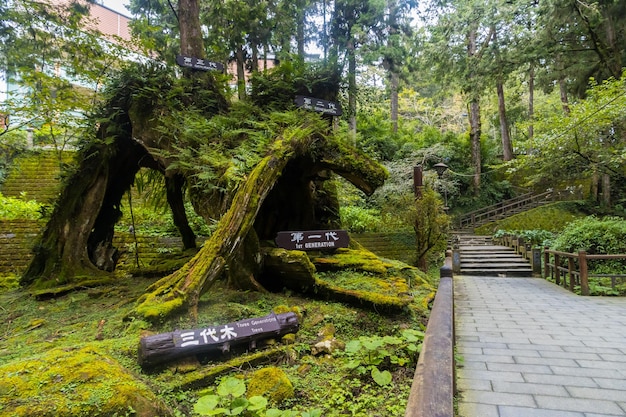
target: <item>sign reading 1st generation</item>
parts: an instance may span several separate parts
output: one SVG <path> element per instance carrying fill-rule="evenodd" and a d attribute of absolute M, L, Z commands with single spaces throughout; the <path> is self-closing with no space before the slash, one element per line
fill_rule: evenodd
<path fill-rule="evenodd" d="M 297 107 L 315 111 L 334 116 L 340 116 L 342 113 L 341 105 L 339 103 L 315 98 L 297 95 L 294 101 Z"/>
<path fill-rule="evenodd" d="M 277 245 L 283 249 L 294 250 L 315 250 L 345 248 L 349 246 L 349 236 L 346 230 L 320 230 L 316 231 L 286 231 L 278 232 L 275 240 Z"/>
<path fill-rule="evenodd" d="M 200 70 L 205 71 L 211 71 L 209 70 L 218 71 L 223 71 L 224 67 L 222 63 L 209 61 L 208 60 L 194 57 L 190 57 L 181 55 L 177 55 L 176 61 L 179 66 Z"/>

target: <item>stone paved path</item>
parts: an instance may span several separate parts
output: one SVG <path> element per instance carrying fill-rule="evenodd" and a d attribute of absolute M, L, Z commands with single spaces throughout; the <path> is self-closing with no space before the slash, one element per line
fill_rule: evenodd
<path fill-rule="evenodd" d="M 464 360 L 457 374 L 457 387 L 459 391 L 459 417 L 581 417 L 626 416 L 626 298 L 596 297 L 580 297 L 540 278 L 508 278 L 456 276 L 454 280 L 457 354 Z"/>

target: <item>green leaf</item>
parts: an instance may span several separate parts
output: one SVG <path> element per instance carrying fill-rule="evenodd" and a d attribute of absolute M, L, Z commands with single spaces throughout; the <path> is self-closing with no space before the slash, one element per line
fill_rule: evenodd
<path fill-rule="evenodd" d="M 373 367 L 371 373 L 372 377 L 377 384 L 381 386 L 389 385 L 390 384 L 392 380 L 392 376 L 390 372 L 386 370 L 381 372 L 375 367 Z"/>
<path fill-rule="evenodd" d="M 249 402 L 246 398 L 242 397 L 238 397 L 233 400 L 230 406 L 231 410 L 230 411 L 230 415 L 238 415 L 242 413 L 248 408 Z"/>
<path fill-rule="evenodd" d="M 235 397 L 240 397 L 244 395 L 246 390 L 245 383 L 241 380 L 237 378 L 232 377 L 224 378 L 218 387 L 217 392 L 219 396 L 225 397 L 229 395 Z"/>
<path fill-rule="evenodd" d="M 259 396 L 254 396 L 248 399 L 249 403 L 248 410 L 253 411 L 258 411 L 266 408 L 268 403 L 268 401 L 265 397 Z"/>
<path fill-rule="evenodd" d="M 267 409 L 265 416 L 268 417 L 281 417 L 282 415 L 282 410 L 276 409 L 269 409 L 268 411 Z"/>
<path fill-rule="evenodd" d="M 354 359 L 347 361 L 345 365 L 343 366 L 347 369 L 352 370 L 357 368 L 361 363 L 361 361 L 357 359 Z"/>
<path fill-rule="evenodd" d="M 347 353 L 351 353 L 353 354 L 358 352 L 361 348 L 361 344 L 359 340 L 352 340 L 348 342 L 347 341 L 345 348 L 345 352 Z"/>
<path fill-rule="evenodd" d="M 200 398 L 194 406 L 194 412 L 201 415 L 212 415 L 208 413 L 215 409 L 219 405 L 220 397 L 216 395 L 207 395 Z"/>

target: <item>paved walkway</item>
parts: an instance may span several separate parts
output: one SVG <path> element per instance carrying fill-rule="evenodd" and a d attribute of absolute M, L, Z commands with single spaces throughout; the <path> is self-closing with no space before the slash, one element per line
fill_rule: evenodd
<path fill-rule="evenodd" d="M 508 278 L 456 276 L 454 280 L 457 354 L 464 360 L 457 373 L 457 387 L 459 391 L 459 417 L 581 417 L 626 416 L 626 298 L 596 297 L 579 297 L 540 278 Z"/>

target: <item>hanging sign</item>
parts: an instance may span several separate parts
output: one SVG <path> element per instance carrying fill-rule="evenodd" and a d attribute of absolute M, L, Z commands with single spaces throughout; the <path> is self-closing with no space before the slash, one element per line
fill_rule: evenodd
<path fill-rule="evenodd" d="M 185 56 L 181 55 L 177 55 L 176 61 L 179 66 L 200 70 L 205 71 L 223 71 L 224 67 L 222 63 L 209 61 L 205 59 L 198 58 Z"/>
<path fill-rule="evenodd" d="M 281 248 L 291 250 L 318 250 L 344 248 L 348 247 L 350 239 L 347 231 L 343 230 L 320 230 L 316 231 L 286 231 L 278 232 L 275 242 Z"/>
<path fill-rule="evenodd" d="M 309 97 L 297 95 L 294 101 L 297 107 L 305 109 L 332 115 L 333 116 L 340 116 L 342 113 L 342 111 L 340 103 Z"/>

